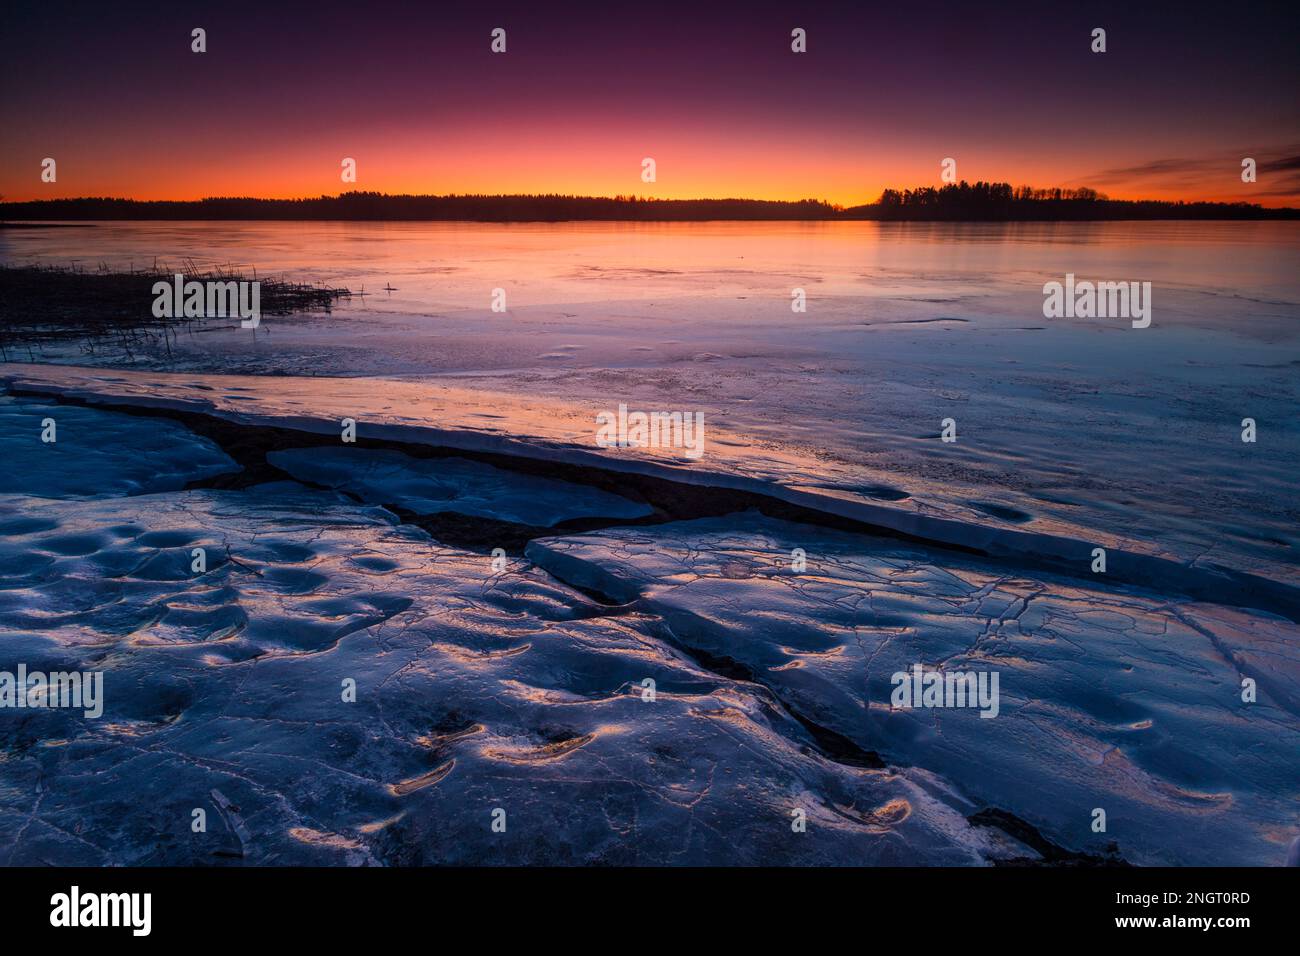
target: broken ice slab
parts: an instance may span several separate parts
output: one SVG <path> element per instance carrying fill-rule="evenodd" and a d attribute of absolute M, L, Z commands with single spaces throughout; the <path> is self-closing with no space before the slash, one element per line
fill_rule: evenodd
<path fill-rule="evenodd" d="M 1300 799 L 1300 626 L 1280 617 L 1124 588 L 1108 588 L 952 553 L 751 516 L 730 517 L 535 540 L 526 555 L 563 581 L 607 596 L 627 611 L 660 617 L 672 639 L 704 664 L 767 686 L 793 713 L 887 759 L 937 773 L 974 801 L 1014 813 L 1063 846 L 1101 853 L 1112 840 L 1130 862 L 1169 865 L 1277 865 L 1295 834 L 1294 809 Z M 977 708 L 892 708 L 893 676 L 919 665 L 944 672 L 999 672 L 1000 701 L 996 718 L 983 718 Z M 1097 807 L 1108 815 L 1105 833 L 1091 830 Z M 1257 684 L 1257 702 L 1242 701 L 1246 678 Z M 792 567 L 795 548 L 806 551 L 806 571 Z"/>
<path fill-rule="evenodd" d="M 420 515 L 453 512 L 544 528 L 572 518 L 589 517 L 628 519 L 650 515 L 651 507 L 608 492 L 555 479 L 513 472 L 459 457 L 416 458 L 398 451 L 343 446 L 298 448 L 268 453 L 267 460 L 296 478 L 346 492 L 370 504 L 393 504 Z"/>
<path fill-rule="evenodd" d="M 857 401 L 843 404 L 850 417 L 828 422 L 825 400 L 806 415 L 776 414 L 742 421 L 706 410 L 707 437 L 705 457 L 692 461 L 674 448 L 597 446 L 595 417 L 610 401 L 606 389 L 600 402 L 571 395 L 557 384 L 540 395 L 470 386 L 467 379 L 408 380 L 388 378 L 173 373 L 0 363 L 0 379 L 16 390 L 70 400 L 198 413 L 241 424 L 271 426 L 338 438 L 342 419 L 355 419 L 358 437 L 502 455 L 664 478 L 682 483 L 760 493 L 791 504 L 942 543 L 1054 560 L 1079 569 L 1088 568 L 1094 547 L 1106 548 L 1110 574 L 1143 583 L 1174 568 L 1192 570 L 1207 588 L 1279 589 L 1280 598 L 1300 605 L 1300 573 L 1287 514 L 1293 457 L 1287 445 L 1270 446 L 1264 461 L 1243 462 L 1241 441 L 1207 458 L 1203 439 L 1191 443 L 1194 458 L 1171 454 L 1159 476 L 1136 484 L 1110 478 L 1105 493 L 1097 490 L 1117 448 L 1125 449 L 1123 476 L 1164 460 L 1150 450 L 1151 437 L 1171 430 L 1134 428 L 1132 440 L 1101 442 L 1107 467 L 1062 475 L 1056 467 L 1060 429 L 1031 426 L 1017 405 L 1002 416 L 1015 423 L 1014 440 L 1025 447 L 1013 457 L 998 453 L 975 469 L 990 451 L 974 441 L 950 445 L 876 426 L 865 438 Z M 1202 506 L 1206 488 L 1218 489 L 1211 507 Z M 907 405 L 894 398 L 898 415 L 911 415 Z M 869 462 L 851 451 L 870 445 Z M 778 390 L 776 400 L 795 400 L 793 393 Z"/>
<path fill-rule="evenodd" d="M 50 498 L 97 498 L 176 490 L 195 480 L 240 470 L 238 465 L 211 441 L 174 422 L 74 405 L 0 395 L 0 458 L 5 464 L 0 473 L 0 493 L 33 495 Z"/>

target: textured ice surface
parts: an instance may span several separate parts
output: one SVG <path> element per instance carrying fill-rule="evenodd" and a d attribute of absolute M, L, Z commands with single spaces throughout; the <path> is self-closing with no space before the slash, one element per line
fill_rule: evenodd
<path fill-rule="evenodd" d="M 1295 833 L 1300 781 L 1300 628 L 1285 619 L 1124 589 L 1102 588 L 887 542 L 759 518 L 732 517 L 536 540 L 527 555 L 562 580 L 604 593 L 633 612 L 658 616 L 680 644 L 738 665 L 802 715 L 897 763 L 932 770 L 977 803 L 1013 812 L 1065 847 L 1098 851 L 1114 839 L 1127 860 L 1145 864 L 1278 865 Z M 945 671 L 998 671 L 1001 713 L 989 720 L 974 709 L 891 709 L 892 675 L 920 665 Z M 1260 686 L 1258 703 L 1242 703 L 1242 680 L 1249 676 Z M 1106 834 L 1091 832 L 1094 807 L 1107 812 Z M 790 568 L 794 548 L 807 552 L 806 572 Z"/>
<path fill-rule="evenodd" d="M 118 429 L 94 459 L 98 485 L 119 497 L 61 501 L 41 499 L 43 469 L 25 470 L 24 494 L 0 493 L 0 669 L 104 671 L 105 715 L 95 720 L 74 709 L 0 711 L 0 863 L 189 863 L 239 859 L 256 863 L 697 863 L 973 864 L 1038 856 L 1032 847 L 967 819 L 985 808 L 1016 814 L 1065 850 L 1103 854 L 1113 841 L 1131 862 L 1278 864 L 1293 836 L 1300 753 L 1297 626 L 1278 617 L 1050 575 L 875 538 L 744 516 L 542 539 L 500 574 L 488 557 L 443 546 L 384 509 L 287 482 L 234 490 L 126 495 L 140 486 L 105 479 L 141 459 L 183 475 L 206 444 L 170 421 L 55 405 L 56 418 Z M 915 664 L 1000 673 L 1000 716 L 988 721 L 973 710 L 890 711 L 890 674 Z M 415 472 L 388 472 L 384 453 L 332 448 L 360 469 L 315 474 L 381 498 L 409 494 Z M 1258 681 L 1259 702 L 1241 703 L 1241 678 Z M 792 548 L 807 550 L 807 572 L 790 571 Z M 1107 811 L 1107 833 L 1091 832 L 1093 808 Z M 193 809 L 207 812 L 207 832 L 192 832 Z M 807 813 L 807 833 L 792 831 L 793 810 Z M 506 810 L 507 832 L 492 832 L 495 809 Z M 301 420 L 324 432 L 327 419 L 314 412 Z M 291 405 L 305 394 L 289 386 L 278 397 Z M 206 551 L 207 570 L 192 568 L 196 548 Z M 342 700 L 347 680 L 356 681 L 356 702 Z"/>
<path fill-rule="evenodd" d="M 919 769 L 870 769 L 829 760 L 770 691 L 703 669 L 659 636 L 654 616 L 608 610 L 521 561 L 498 575 L 483 557 L 443 547 L 384 513 L 286 483 L 236 492 L 196 491 L 88 502 L 48 502 L 11 496 L 0 499 L 1 668 L 103 670 L 106 710 L 97 721 L 72 710 L 9 710 L 0 717 L 0 861 L 7 864 L 258 863 L 718 863 L 967 864 L 1033 852 L 964 818 L 974 808 L 937 777 Z M 207 573 L 189 571 L 193 547 L 210 549 Z M 807 833 L 792 832 L 793 809 L 807 812 Z M 206 811 L 207 832 L 192 832 L 193 810 Z M 491 830 L 495 809 L 505 810 L 506 832 Z M 658 684 L 653 702 L 642 698 L 646 678 Z M 342 700 L 347 680 L 356 681 L 356 702 Z"/>
<path fill-rule="evenodd" d="M 112 496 L 179 489 L 191 481 L 238 470 L 238 466 L 212 442 L 170 422 L 72 405 L 61 405 L 0 394 L 0 494 L 19 493 L 54 498 Z M 53 419 L 53 442 L 42 441 L 47 419 Z"/>
<path fill-rule="evenodd" d="M 527 476 L 461 458 L 417 459 L 397 451 L 318 447 L 283 450 L 268 454 L 268 461 L 297 478 L 342 490 L 370 503 L 395 505 L 421 515 L 448 511 L 547 528 L 561 521 L 579 517 L 633 518 L 651 514 L 650 507 L 604 491 L 547 478 Z"/>

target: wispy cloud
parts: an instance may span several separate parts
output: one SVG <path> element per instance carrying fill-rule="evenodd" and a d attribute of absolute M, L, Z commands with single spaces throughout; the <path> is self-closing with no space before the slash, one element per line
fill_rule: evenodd
<path fill-rule="evenodd" d="M 1135 178 L 1158 177 L 1165 177 L 1173 175 L 1201 174 L 1209 170 L 1215 165 L 1215 161 L 1188 159 L 1158 159 L 1136 165 L 1114 168 L 1103 171 L 1090 178 L 1095 182 L 1104 183 L 1128 181 Z"/>
<path fill-rule="evenodd" d="M 1213 194 L 1227 191 L 1226 184 L 1233 183 L 1240 172 L 1242 159 L 1249 156 L 1257 160 L 1258 190 L 1251 190 L 1255 199 L 1271 199 L 1300 198 L 1300 144 L 1291 143 L 1258 150 L 1248 150 L 1197 157 L 1163 157 L 1123 166 L 1108 168 L 1079 180 L 1100 188 L 1121 186 L 1136 190 L 1182 191 Z"/>
<path fill-rule="evenodd" d="M 1300 171 L 1300 151 L 1261 164 L 1261 169 L 1272 172 L 1277 171 Z"/>

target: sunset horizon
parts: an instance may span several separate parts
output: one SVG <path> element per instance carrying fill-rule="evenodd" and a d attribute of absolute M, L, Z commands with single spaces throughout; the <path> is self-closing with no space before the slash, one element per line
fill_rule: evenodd
<path fill-rule="evenodd" d="M 1122 5 L 1057 14 L 1026 4 L 1010 18 L 984 22 L 944 3 L 933 20 L 876 9 L 790 11 L 775 3 L 646 13 L 622 23 L 581 7 L 545 12 L 520 4 L 478 12 L 471 4 L 401 13 L 386 0 L 365 7 L 378 43 L 357 44 L 359 27 L 350 14 L 238 2 L 199 14 L 153 16 L 131 6 L 90 32 L 79 28 L 94 6 L 75 1 L 52 4 L 38 17 L 20 8 L 7 24 L 0 101 L 0 192 L 9 202 L 93 196 L 186 201 L 215 196 L 303 199 L 350 188 L 394 194 L 651 194 L 664 199 L 728 196 L 781 201 L 813 197 L 846 207 L 874 202 L 884 188 L 942 183 L 941 162 L 952 159 L 957 179 L 1099 190 L 1113 198 L 1255 203 L 1267 207 L 1300 206 L 1300 141 L 1292 133 L 1300 114 L 1284 54 L 1269 60 L 1262 51 L 1285 46 L 1285 6 L 1252 6 L 1250 17 L 1213 13 L 1179 20 Z M 1103 56 L 1091 51 L 1088 32 L 1104 21 L 1113 39 Z M 640 176 L 646 157 L 657 164 L 651 191 Z M 353 159 L 355 180 L 340 183 L 342 160 Z M 54 182 L 41 178 L 46 159 L 58 162 Z M 1256 180 L 1242 181 L 1244 159 L 1254 160 Z M 1213 130 L 1203 122 L 1210 109 L 1222 114 Z"/>
<path fill-rule="evenodd" d="M 886 191 L 917 191 L 929 188 L 940 189 L 947 184 L 941 183 L 890 184 L 883 186 L 872 198 L 857 202 L 841 202 L 810 192 L 793 192 L 783 195 L 744 195 L 736 194 L 664 195 L 634 191 L 621 193 L 568 192 L 558 190 L 494 191 L 462 191 L 450 190 L 394 191 L 375 189 L 342 189 L 331 192 L 266 195 L 247 193 L 202 194 L 190 196 L 171 195 L 147 197 L 88 193 L 64 196 L 36 195 L 24 198 L 0 193 L 0 209 L 7 205 L 40 203 L 54 200 L 77 201 L 122 201 L 138 203 L 189 203 L 250 200 L 273 202 L 290 202 L 321 199 L 338 200 L 354 194 L 394 199 L 476 198 L 499 199 L 524 198 L 558 198 L 628 202 L 752 202 L 782 204 L 815 203 L 831 207 L 839 211 L 878 204 Z M 1094 189 L 1099 200 L 1123 202 L 1201 203 L 1252 206 L 1271 211 L 1294 211 L 1300 208 L 1300 193 L 1295 197 L 1297 205 L 1261 203 L 1246 196 L 1234 198 L 1193 198 L 1183 195 L 1160 196 L 1141 193 L 1131 195 Z M 1049 192 L 1058 191 L 1091 190 L 1091 186 L 1043 186 L 995 178 L 970 181 L 968 185 L 983 182 Z"/>

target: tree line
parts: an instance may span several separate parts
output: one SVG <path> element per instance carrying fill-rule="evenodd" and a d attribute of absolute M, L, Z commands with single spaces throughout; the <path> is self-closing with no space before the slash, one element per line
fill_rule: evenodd
<path fill-rule="evenodd" d="M 182 220 L 529 221 L 607 220 L 616 221 L 794 220 L 971 221 L 1154 219 L 1300 219 L 1300 209 L 1269 209 L 1245 203 L 1173 202 L 1150 200 L 1112 200 L 1090 189 L 1038 189 L 1006 183 L 962 182 L 936 187 L 884 191 L 876 203 L 844 208 L 821 200 L 777 201 L 742 199 L 656 199 L 633 196 L 593 197 L 553 194 L 531 195 L 396 195 L 360 191 L 302 199 L 210 198 L 192 201 L 151 201 L 98 197 L 0 203 L 0 218 L 17 220 L 72 221 L 101 220 Z"/>

